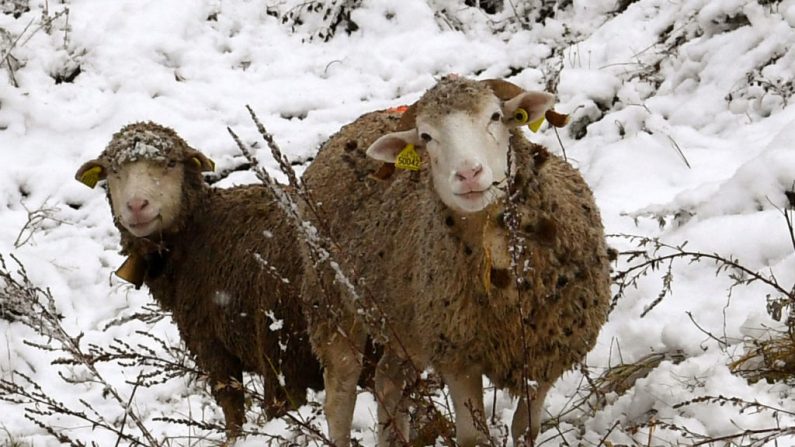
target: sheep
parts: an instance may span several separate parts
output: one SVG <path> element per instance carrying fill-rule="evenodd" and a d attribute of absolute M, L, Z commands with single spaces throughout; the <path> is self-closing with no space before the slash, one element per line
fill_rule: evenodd
<path fill-rule="evenodd" d="M 107 195 L 121 239 L 121 253 L 130 257 L 116 273 L 139 287 L 145 283 L 156 302 L 171 314 L 188 349 L 195 356 L 198 366 L 207 373 L 212 393 L 223 411 L 228 439 L 238 437 L 245 419 L 242 371 L 254 371 L 263 377 L 265 395 L 270 401 L 266 407 L 267 417 L 274 417 L 305 402 L 307 388 L 322 389 L 322 372 L 309 343 L 301 301 L 298 295 L 303 267 L 300 255 L 294 251 L 293 229 L 280 211 L 273 193 L 262 185 L 241 186 L 225 189 L 210 188 L 201 173 L 215 169 L 210 159 L 187 144 L 174 130 L 152 122 L 138 122 L 126 126 L 116 133 L 99 157 L 82 165 L 75 175 L 78 180 L 92 187 L 100 180 L 107 179 Z"/>
<path fill-rule="evenodd" d="M 550 111 L 554 98 L 549 93 L 528 91 L 502 80 L 475 81 L 448 76 L 437 83 L 401 116 L 391 111 L 370 112 L 345 127 L 324 144 L 302 178 L 319 207 L 330 238 L 346 250 L 339 263 L 358 277 L 388 320 L 383 355 L 376 368 L 375 389 L 378 402 L 379 446 L 404 443 L 409 435 L 405 392 L 411 366 L 421 369 L 431 366 L 448 385 L 455 411 L 455 431 L 458 445 L 470 446 L 486 442 L 484 410 L 482 376 L 519 399 L 510 430 L 516 445 L 531 444 L 539 432 L 544 396 L 557 379 L 587 355 L 608 315 L 610 292 L 609 261 L 600 215 L 589 187 L 573 167 L 543 147 L 529 142 L 519 129 L 520 124 L 537 121 Z M 325 369 L 326 403 L 330 439 L 339 447 L 349 445 L 356 377 L 360 366 L 341 337 L 335 337 L 335 325 L 344 324 L 348 341 L 359 347 L 368 331 L 374 336 L 384 328 L 373 328 L 355 311 L 343 289 L 329 299 L 348 313 L 333 320 L 310 322 L 310 339 Z M 306 275 L 302 294 L 320 296 L 319 281 L 332 273 L 322 271 Z M 511 227 L 525 248 L 512 260 Z M 378 168 L 381 163 L 403 163 L 415 172 Z M 511 209 L 505 200 L 509 174 L 513 180 Z M 418 156 L 424 159 L 421 166 L 411 166 Z"/>

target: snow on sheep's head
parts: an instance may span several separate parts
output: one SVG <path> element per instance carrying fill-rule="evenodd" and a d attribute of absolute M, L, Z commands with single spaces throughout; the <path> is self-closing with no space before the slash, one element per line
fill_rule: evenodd
<path fill-rule="evenodd" d="M 511 130 L 517 126 L 543 118 L 546 111 L 553 106 L 554 96 L 546 92 L 526 91 L 513 84 L 501 80 L 473 81 L 458 77 L 446 77 L 422 96 L 413 109 L 415 126 L 411 129 L 383 135 L 367 149 L 367 155 L 378 160 L 395 163 L 400 153 L 409 145 L 424 150 L 430 161 L 431 176 L 435 191 L 447 206 L 460 212 L 471 213 L 480 211 L 504 195 L 504 183 L 508 174 L 508 158 Z"/>
<path fill-rule="evenodd" d="M 107 179 L 109 195 L 114 216 L 118 223 L 136 237 L 148 237 L 168 231 L 177 220 L 183 204 L 183 185 L 188 175 L 199 176 L 201 171 L 213 171 L 213 162 L 190 146 L 173 130 L 151 122 L 129 124 L 114 135 L 100 157 L 83 164 L 75 175 L 76 179 L 93 188 L 98 181 Z"/>

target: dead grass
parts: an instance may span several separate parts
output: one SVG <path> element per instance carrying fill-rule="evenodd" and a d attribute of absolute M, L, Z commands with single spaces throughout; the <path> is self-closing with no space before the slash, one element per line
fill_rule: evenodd
<path fill-rule="evenodd" d="M 731 371 L 745 378 L 751 382 L 756 382 L 763 380 L 769 383 L 778 382 L 795 383 L 795 334 L 778 333 L 769 338 L 748 341 L 745 353 L 729 364 Z"/>
<path fill-rule="evenodd" d="M 676 365 L 687 358 L 682 351 L 674 351 L 672 352 L 666 352 L 652 353 L 647 355 L 635 362 L 631 363 L 626 363 L 607 369 L 601 376 L 594 380 L 594 384 L 598 393 L 604 395 L 610 393 L 614 393 L 621 395 L 633 387 L 638 380 L 644 378 L 664 361 L 670 361 Z"/>

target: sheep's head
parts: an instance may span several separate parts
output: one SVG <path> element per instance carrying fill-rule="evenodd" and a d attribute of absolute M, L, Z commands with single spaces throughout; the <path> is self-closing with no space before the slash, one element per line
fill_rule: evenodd
<path fill-rule="evenodd" d="M 76 174 L 76 179 L 93 188 L 99 180 L 107 179 L 108 191 L 112 209 L 117 222 L 134 236 L 142 238 L 158 235 L 169 231 L 175 225 L 185 204 L 184 184 L 201 182 L 201 172 L 215 169 L 212 161 L 191 147 L 172 130 L 154 123 L 148 122 L 127 125 L 114 135 L 110 143 L 99 157 L 82 165 Z"/>
<path fill-rule="evenodd" d="M 367 150 L 367 154 L 375 159 L 393 163 L 408 144 L 425 151 L 430 162 L 431 175 L 435 191 L 448 207 L 463 212 L 478 212 L 504 195 L 504 182 L 509 174 L 508 165 L 511 131 L 517 126 L 543 118 L 546 111 L 552 107 L 554 98 L 551 94 L 524 90 L 510 83 L 494 80 L 479 82 L 456 77 L 446 77 L 422 96 L 413 110 L 415 123 L 413 128 L 384 135 L 374 142 Z"/>

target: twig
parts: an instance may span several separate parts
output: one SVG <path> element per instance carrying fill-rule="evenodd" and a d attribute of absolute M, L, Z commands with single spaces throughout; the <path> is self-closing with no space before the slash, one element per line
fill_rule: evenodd
<path fill-rule="evenodd" d="M 283 154 L 278 145 L 250 107 L 246 106 L 261 136 L 267 143 L 280 169 L 286 176 L 295 196 L 301 200 L 302 210 L 291 194 L 286 193 L 259 164 L 256 158 L 235 133 L 228 128 L 230 134 L 243 154 L 249 161 L 258 179 L 273 192 L 279 206 L 298 231 L 306 245 L 307 253 L 316 269 L 322 265 L 329 267 L 334 276 L 335 287 L 340 287 L 346 297 L 345 305 L 356 310 L 357 317 L 362 319 L 369 330 L 370 335 L 379 341 L 390 340 L 406 354 L 407 364 L 413 372 L 415 379 L 414 391 L 427 402 L 427 408 L 436 411 L 428 392 L 415 384 L 422 383 L 420 376 L 421 371 L 411 359 L 405 346 L 398 336 L 390 317 L 385 313 L 372 293 L 365 285 L 356 283 L 350 278 L 359 278 L 355 271 L 348 273 L 341 267 L 346 264 L 338 261 L 345 252 L 344 248 L 330 237 L 331 233 L 324 218 L 303 181 L 298 178 L 289 161 Z M 332 313 L 323 318 L 336 319 L 336 303 L 329 302 L 328 310 Z M 321 283 L 321 289 L 327 297 L 328 286 Z M 303 214 L 307 214 L 313 217 L 312 222 L 305 220 Z M 338 332 L 347 338 L 347 333 L 339 327 Z M 323 282 L 323 274 L 317 270 L 319 280 Z M 380 401 L 380 396 L 375 392 L 376 399 Z"/>
<path fill-rule="evenodd" d="M 559 133 L 556 126 L 551 126 L 553 129 L 563 153 L 564 159 L 564 161 L 568 162 L 566 151 L 559 134 Z"/>
<path fill-rule="evenodd" d="M 136 392 L 140 383 L 141 378 L 143 373 L 139 371 L 139 375 L 128 400 L 126 408 L 128 411 L 125 411 L 124 416 L 120 424 L 119 432 L 116 440 L 115 446 L 118 447 L 120 442 L 121 442 L 124 429 L 129 414 L 129 408 L 131 408 L 134 398 Z"/>
<path fill-rule="evenodd" d="M 52 23 L 63 15 L 67 13 L 68 7 L 56 13 L 51 17 L 45 16 L 42 20 L 40 25 L 28 35 L 26 39 L 19 46 L 24 46 L 38 31 L 42 29 L 46 29 L 52 25 Z M 21 33 L 19 37 L 23 36 Z"/>
<path fill-rule="evenodd" d="M 699 330 L 710 338 L 716 341 L 719 345 L 723 347 L 727 347 L 729 343 L 725 340 L 722 340 L 718 338 L 710 332 L 705 329 L 698 324 L 695 319 L 693 315 L 690 311 L 685 311 L 691 321 Z"/>
<path fill-rule="evenodd" d="M 8 50 L 3 55 L 0 59 L 8 62 L 8 58 L 11 54 L 22 37 L 25 33 L 35 21 L 35 19 L 31 19 L 31 21 L 25 26 L 20 34 L 13 40 L 9 46 Z M 35 30 L 34 33 L 35 35 Z"/>
<path fill-rule="evenodd" d="M 763 429 L 748 429 L 738 433 L 716 437 L 712 437 L 690 444 L 693 446 L 698 446 L 718 443 L 729 440 L 752 435 L 760 435 L 758 434 L 768 435 L 768 437 L 761 439 L 759 443 L 753 445 L 764 445 L 766 440 L 767 441 L 790 435 L 795 435 L 795 426 L 790 426 L 788 427 L 779 427 Z"/>
<path fill-rule="evenodd" d="M 658 239 L 622 234 L 617 235 L 611 235 L 607 237 L 623 237 L 635 242 L 642 247 L 651 246 L 651 254 L 644 250 L 636 250 L 620 254 L 629 257 L 630 262 L 638 257 L 644 260 L 616 273 L 613 278 L 618 284 L 618 290 L 614 296 L 611 308 L 615 306 L 618 299 L 624 294 L 627 287 L 635 286 L 639 278 L 646 275 L 650 271 L 656 270 L 663 264 L 667 264 L 668 268 L 664 277 L 664 288 L 660 295 L 653 303 L 645 308 L 641 316 L 648 314 L 662 299 L 670 291 L 671 273 L 671 263 L 678 259 L 688 259 L 691 263 L 709 259 L 718 265 L 717 274 L 730 269 L 737 273 L 729 273 L 729 277 L 735 282 L 732 287 L 757 281 L 766 284 L 782 295 L 792 298 L 790 292 L 779 284 L 774 277 L 761 274 L 746 267 L 731 257 L 725 257 L 716 253 L 707 253 L 687 250 L 684 248 L 687 243 L 677 246 L 664 243 Z M 659 256 L 658 252 L 663 249 L 673 251 L 673 253 Z"/>
<path fill-rule="evenodd" d="M 666 134 L 666 136 L 672 144 L 685 164 L 689 169 L 692 169 L 691 165 L 678 144 L 670 135 Z"/>
<path fill-rule="evenodd" d="M 620 421 L 616 420 L 609 429 L 600 440 L 598 446 L 602 446 L 607 444 L 605 444 L 607 440 L 607 439 L 611 433 L 615 430 L 615 428 L 619 426 Z"/>
<path fill-rule="evenodd" d="M 25 206 L 25 204 L 21 202 L 20 203 L 27 213 L 28 217 L 26 222 L 20 230 L 13 244 L 15 248 L 20 248 L 32 239 L 35 233 L 42 228 L 44 221 L 51 220 L 60 224 L 66 223 L 65 221 L 52 217 L 53 214 L 59 210 L 56 208 L 46 208 L 46 200 L 41 208 L 32 211 Z"/>
<path fill-rule="evenodd" d="M 526 248 L 523 237 L 519 235 L 518 229 L 520 224 L 521 218 L 518 205 L 519 195 L 516 190 L 514 175 L 507 175 L 504 214 L 504 221 L 508 230 L 509 238 L 509 251 L 511 259 L 511 270 L 514 277 L 515 288 L 517 292 L 517 318 L 519 318 L 521 330 L 521 343 L 525 360 L 522 364 L 522 396 L 528 409 L 527 438 L 530 438 L 530 447 L 534 447 L 535 441 L 529 435 L 533 422 L 533 416 L 530 410 L 531 400 L 531 392 L 528 361 L 531 357 L 527 334 L 527 329 L 524 323 L 526 317 L 521 304 L 520 294 L 523 289 L 524 277 L 532 267 L 528 260 L 522 266 L 522 260 L 525 255 Z M 507 172 L 513 172 L 514 159 L 512 150 L 507 151 Z"/>
<path fill-rule="evenodd" d="M 91 381 L 101 385 L 103 389 L 127 414 L 151 447 L 161 445 L 146 427 L 140 417 L 127 406 L 128 398 L 123 397 L 115 387 L 110 384 L 96 368 L 93 356 L 85 352 L 81 346 L 82 333 L 76 336 L 71 335 L 62 327 L 52 294 L 48 289 L 41 289 L 31 282 L 23 265 L 14 255 L 10 255 L 17 265 L 17 278 L 8 270 L 4 257 L 0 255 L 0 279 L 5 283 L 0 291 L 4 295 L 9 295 L 16 298 L 11 302 L 26 306 L 16 310 L 15 319 L 50 340 L 47 344 L 38 344 L 25 340 L 26 344 L 48 351 L 61 351 L 69 355 L 67 361 L 80 365 L 86 369 Z M 85 413 L 72 410 L 51 399 L 42 390 L 40 396 L 32 394 L 10 382 L 4 380 L 0 383 L 7 392 L 32 399 L 32 403 L 52 402 L 59 413 L 66 414 L 81 418 L 114 432 L 128 440 L 141 444 L 136 439 L 124 434 L 110 424 L 103 422 L 100 418 L 93 420 Z M 26 407 L 26 417 L 35 414 L 45 417 L 51 413 L 38 411 L 35 407 Z M 68 381 L 64 375 L 60 376 Z M 58 343 L 53 345 L 52 340 Z"/>

